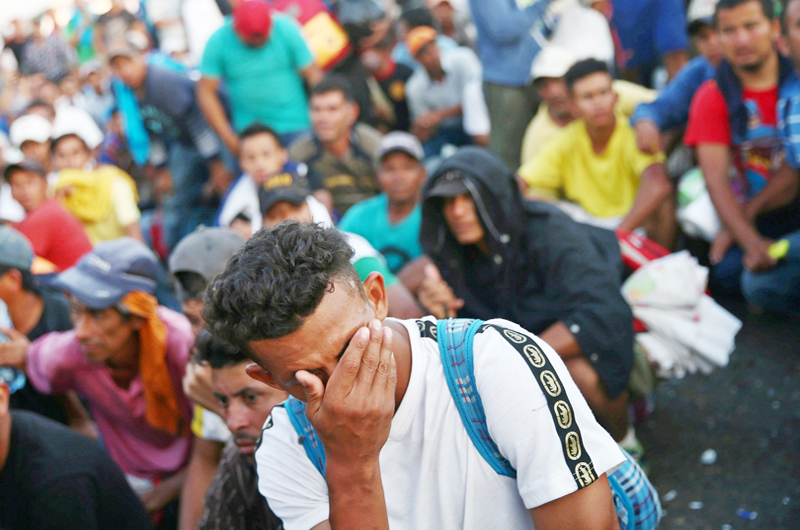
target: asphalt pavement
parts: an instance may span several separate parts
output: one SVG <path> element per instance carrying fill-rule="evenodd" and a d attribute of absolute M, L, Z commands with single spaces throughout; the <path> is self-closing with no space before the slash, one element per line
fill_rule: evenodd
<path fill-rule="evenodd" d="M 665 512 L 659 530 L 686 529 L 700 530 L 767 529 L 800 530 L 800 320 L 750 313 L 742 302 L 722 301 L 723 305 L 743 321 L 729 365 L 709 375 L 693 374 L 679 380 L 664 380 L 654 393 L 655 411 L 637 427 L 637 435 L 646 448 L 651 480 L 659 492 Z"/>

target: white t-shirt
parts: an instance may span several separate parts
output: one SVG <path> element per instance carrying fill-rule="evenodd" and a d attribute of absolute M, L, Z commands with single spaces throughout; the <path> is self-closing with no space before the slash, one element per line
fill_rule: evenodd
<path fill-rule="evenodd" d="M 436 341 L 421 337 L 415 320 L 399 321 L 409 330 L 413 364 L 407 391 L 392 421 L 390 435 L 380 454 L 381 475 L 391 529 L 533 529 L 529 510 L 578 490 L 542 388 L 519 353 L 492 328 L 476 335 L 473 346 L 475 379 L 486 413 L 488 430 L 501 452 L 518 472 L 517 480 L 496 473 L 482 457 L 467 434 L 446 382 Z M 330 518 L 326 482 L 305 453 L 283 407 L 276 407 L 262 434 L 263 441 L 256 454 L 260 491 L 287 530 L 306 530 Z M 618 466 L 625 460 L 614 440 L 597 422 L 559 357 L 546 343 L 536 339 L 560 378 L 564 399 L 573 407 L 572 425 L 579 425 L 585 453 L 589 455 L 598 476 Z M 521 327 L 501 319 L 489 321 L 525 334 Z"/>

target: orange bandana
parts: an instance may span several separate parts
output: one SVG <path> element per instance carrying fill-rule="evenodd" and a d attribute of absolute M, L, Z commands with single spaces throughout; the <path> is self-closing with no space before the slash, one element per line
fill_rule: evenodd
<path fill-rule="evenodd" d="M 144 318 L 146 322 L 139 332 L 140 342 L 140 351 L 139 366 L 143 384 L 145 400 L 145 419 L 152 426 L 175 436 L 186 436 L 189 432 L 188 425 L 181 410 L 177 395 L 171 379 L 166 360 L 167 350 L 167 327 L 157 314 L 158 303 L 155 297 L 142 291 L 132 291 L 122 299 L 122 304 L 132 314 Z"/>

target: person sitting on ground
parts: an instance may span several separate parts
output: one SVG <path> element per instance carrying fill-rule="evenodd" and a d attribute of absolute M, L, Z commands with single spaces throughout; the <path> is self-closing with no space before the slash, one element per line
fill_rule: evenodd
<path fill-rule="evenodd" d="M 211 390 L 211 371 L 209 367 L 201 365 L 193 358 L 187 365 L 183 383 L 184 392 L 195 403 L 191 427 L 195 440 L 188 466 L 186 479 L 181 494 L 180 528 L 195 528 L 203 513 L 203 501 L 221 460 L 224 444 L 232 437 L 220 415 L 222 411 Z M 246 238 L 232 230 L 221 228 L 201 228 L 183 238 L 172 251 L 168 262 L 183 313 L 188 318 L 195 338 L 202 332 L 205 322 L 202 316 L 204 293 L 209 282 L 223 270 L 228 260 L 244 243 Z"/>
<path fill-rule="evenodd" d="M 475 378 L 495 441 L 517 471 L 516 480 L 499 474 L 485 462 L 466 431 L 447 386 L 438 344 L 426 330 L 437 323 L 431 317 L 419 321 L 387 318 L 387 295 L 382 275 L 370 275 L 363 283 L 352 264 L 353 250 L 343 232 L 306 223 L 286 223 L 251 238 L 209 289 L 206 316 L 212 334 L 233 344 L 258 364 L 247 367 L 248 375 L 305 402 L 306 414 L 325 450 L 325 474 L 319 472 L 300 444 L 286 407 L 275 407 L 256 453 L 260 490 L 286 529 L 373 528 L 561 528 L 601 529 L 618 527 L 606 473 L 624 460 L 614 441 L 597 423 L 561 360 L 543 340 L 537 339 L 515 324 L 500 319 L 489 322 L 535 342 L 552 365 L 560 394 L 572 412 L 571 420 L 582 435 L 580 444 L 594 471 L 588 476 L 572 474 L 575 466 L 568 458 L 541 385 L 519 353 L 492 327 L 474 337 Z"/>
<path fill-rule="evenodd" d="M 313 195 L 330 210 L 342 215 L 354 204 L 375 195 L 378 191 L 375 179 L 375 154 L 381 135 L 377 130 L 363 123 L 357 123 L 358 107 L 353 98 L 350 83 L 340 74 L 330 74 L 313 88 L 310 101 L 311 111 L 312 133 L 301 138 L 289 146 L 289 158 L 306 164 L 319 175 L 321 182 L 311 182 L 312 187 L 321 187 Z"/>
<path fill-rule="evenodd" d="M 715 24 L 725 57 L 718 67 L 714 78 L 703 84 L 692 101 L 684 143 L 695 150 L 710 198 L 723 227 L 715 237 L 708 255 L 711 261 L 710 284 L 713 293 L 744 297 L 753 304 L 774 307 L 775 303 L 792 296 L 796 289 L 786 278 L 762 274 L 774 269 L 779 261 L 769 253 L 771 244 L 800 228 L 800 210 L 796 201 L 796 173 L 784 160 L 784 148 L 778 128 L 777 105 L 780 93 L 792 84 L 797 75 L 791 60 L 782 56 L 775 47 L 780 35 L 780 23 L 769 0 L 720 0 L 715 10 Z M 764 281 L 752 281 L 759 274 Z"/>
<path fill-rule="evenodd" d="M 154 295 L 159 260 L 141 243 L 129 237 L 99 244 L 73 267 L 57 276 L 54 285 L 69 294 L 70 310 L 75 326 L 74 330 L 48 334 L 31 343 L 13 366 L 24 370 L 35 388 L 43 394 L 60 394 L 74 389 L 88 405 L 107 450 L 112 458 L 120 467 L 152 517 L 160 513 L 163 525 L 176 520 L 177 500 L 185 475 L 185 468 L 192 442 L 190 431 L 191 405 L 183 393 L 181 384 L 193 341 L 190 326 L 185 317 L 159 305 Z"/>
<path fill-rule="evenodd" d="M 406 83 L 413 74 L 414 70 L 406 65 L 395 61 L 392 56 L 392 50 L 396 41 L 394 30 L 390 27 L 384 31 L 382 35 L 374 33 L 367 37 L 361 38 L 358 47 L 358 55 L 364 67 L 373 77 L 375 81 L 367 80 L 368 84 L 376 83 L 379 90 L 378 95 L 371 89 L 374 110 L 379 120 L 378 129 L 385 133 L 392 130 L 408 131 L 411 125 L 410 116 L 406 94 Z"/>
<path fill-rule="evenodd" d="M 79 258 L 91 250 L 92 246 L 80 221 L 61 206 L 57 200 L 48 198 L 47 193 L 48 184 L 44 169 L 33 160 L 28 160 L 7 166 L 4 172 L 5 180 L 10 184 L 12 196 L 25 209 L 25 218 L 14 226 L 22 234 L 32 243 L 35 255 L 52 263 L 60 272 L 74 266 Z"/>
<path fill-rule="evenodd" d="M 528 193 L 543 199 L 555 201 L 576 220 L 608 228 L 631 231 L 644 226 L 649 237 L 666 248 L 671 248 L 675 231 L 674 210 L 671 198 L 671 184 L 663 163 L 663 155 L 646 155 L 637 149 L 634 132 L 626 120 L 617 118 L 614 109 L 618 96 L 614 93 L 607 65 L 594 59 L 587 59 L 572 66 L 565 76 L 572 103 L 579 118 L 561 131 L 558 136 L 533 160 L 519 168 L 519 175 L 529 187 Z"/>
<path fill-rule="evenodd" d="M 714 3 L 703 0 L 694 0 L 687 14 L 688 21 L 687 32 L 691 39 L 693 47 L 698 51 L 699 55 L 688 62 L 661 92 L 655 101 L 641 104 L 637 107 L 630 120 L 636 131 L 637 145 L 641 151 L 650 154 L 654 154 L 664 151 L 662 134 L 685 127 L 688 121 L 692 98 L 703 83 L 714 77 L 716 69 L 723 57 L 718 34 L 713 22 Z"/>
<path fill-rule="evenodd" d="M 97 163 L 93 152 L 82 137 L 82 131 L 65 131 L 52 142 L 53 166 L 59 172 L 55 187 L 56 196 L 64 207 L 81 221 L 92 244 L 115 239 L 125 236 L 144 241 L 144 237 L 139 222 L 142 215 L 137 205 L 138 195 L 135 183 L 129 175 L 115 166 Z"/>
<path fill-rule="evenodd" d="M 389 269 L 396 274 L 404 267 L 423 254 L 419 242 L 419 235 L 421 219 L 420 196 L 427 174 L 423 161 L 424 155 L 422 146 L 417 138 L 410 134 L 398 131 L 390 133 L 382 138 L 376 156 L 379 162 L 377 178 L 382 194 L 354 205 L 342 219 L 338 228 L 363 237 L 386 258 Z"/>
<path fill-rule="evenodd" d="M 422 248 L 435 266 L 429 265 L 419 295 L 420 304 L 439 318 L 455 316 L 486 319 L 494 317 L 506 318 L 539 335 L 562 357 L 573 378 L 601 422 L 624 447 L 638 453 L 642 450 L 628 421 L 627 411 L 628 395 L 626 390 L 633 360 L 633 317 L 630 309 L 620 293 L 622 266 L 618 243 L 613 233 L 596 227 L 576 223 L 552 205 L 537 201 L 523 201 L 510 171 L 495 155 L 484 149 L 467 147 L 445 160 L 429 180 L 423 194 L 421 240 Z"/>
<path fill-rule="evenodd" d="M 427 156 L 437 156 L 445 144 L 459 146 L 472 144 L 488 146 L 490 125 L 482 90 L 482 71 L 480 62 L 474 52 L 468 48 L 442 51 L 436 42 L 437 32 L 433 27 L 416 27 L 407 34 L 406 41 L 410 53 L 420 64 L 406 85 L 406 95 L 411 113 L 412 123 L 411 131 L 422 141 Z"/>
<path fill-rule="evenodd" d="M 521 165 L 525 164 L 541 153 L 546 145 L 564 128 L 577 118 L 564 77 L 567 72 L 577 61 L 576 54 L 569 48 L 555 44 L 550 44 L 541 50 L 534 61 L 531 70 L 534 85 L 537 89 L 542 102 L 536 114 L 526 129 L 522 145 Z M 620 118 L 627 120 L 638 106 L 644 102 L 649 102 L 656 98 L 656 92 L 636 84 L 622 80 L 612 80 L 613 91 L 619 96 L 614 109 Z"/>
<path fill-rule="evenodd" d="M 258 478 L 255 465 L 255 454 L 262 430 L 273 408 L 286 400 L 288 394 L 249 377 L 246 369 L 252 362 L 242 351 L 232 349 L 227 343 L 214 338 L 207 330 L 198 335 L 196 362 L 211 367 L 211 380 L 214 395 L 218 401 L 226 424 L 233 438 L 228 442 L 205 501 L 205 509 L 197 528 L 201 530 L 279 530 L 283 528 L 281 522 L 270 509 L 266 501 L 258 492 Z"/>
<path fill-rule="evenodd" d="M 289 160 L 288 152 L 280 142 L 280 136 L 266 125 L 255 123 L 240 133 L 240 146 L 239 163 L 244 173 L 233 183 L 223 199 L 216 221 L 217 226 L 228 227 L 247 239 L 261 227 L 261 214 L 258 202 L 258 188 L 268 179 L 280 173 L 290 173 L 309 178 L 310 182 L 318 182 L 319 178 L 309 175 L 308 165 Z M 312 198 L 313 209 L 324 209 L 325 207 Z"/>
<path fill-rule="evenodd" d="M 142 505 L 127 483 L 122 472 L 97 443 L 35 413 L 17 410 L 10 406 L 10 398 L 14 396 L 12 370 L 0 366 L 0 527 L 12 530 L 34 528 L 79 528 L 89 530 L 99 530 L 111 528 L 123 530 L 145 530 L 153 528 Z"/>
<path fill-rule="evenodd" d="M 290 180 L 273 177 L 273 179 L 266 181 L 259 190 L 259 199 L 263 215 L 263 226 L 271 228 L 285 221 L 312 222 L 326 226 L 332 226 L 330 218 L 324 210 L 321 217 L 310 209 L 309 198 L 310 194 L 306 179 L 297 177 Z M 404 285 L 389 269 L 385 259 L 364 237 L 353 233 L 345 232 L 348 240 L 354 250 L 353 265 L 364 280 L 376 271 L 383 276 L 389 297 L 389 311 L 391 315 L 400 318 L 417 318 L 422 313 L 413 296 Z"/>
<path fill-rule="evenodd" d="M 0 329 L 0 332 L 13 340 L 0 345 L 0 366 L 15 364 L 25 353 L 25 344 L 51 332 L 67 331 L 72 328 L 68 303 L 61 293 L 41 284 L 32 273 L 35 259 L 32 247 L 22 234 L 11 228 L 0 226 L 0 300 L 7 308 L 13 329 Z M 11 398 L 11 408 L 31 411 L 71 427 L 75 430 L 91 437 L 97 437 L 92 422 L 74 392 L 68 392 L 58 396 L 43 395 L 27 380 L 24 386 L 15 392 Z"/>

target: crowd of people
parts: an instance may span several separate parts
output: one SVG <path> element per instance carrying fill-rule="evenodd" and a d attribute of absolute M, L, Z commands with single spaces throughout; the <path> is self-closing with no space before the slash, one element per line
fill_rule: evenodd
<path fill-rule="evenodd" d="M 707 268 L 711 296 L 744 298 L 751 311 L 797 316 L 800 304 L 800 0 L 112 0 L 106 13 L 95 13 L 98 2 L 75 0 L 74 6 L 10 24 L 0 59 L 0 446 L 0 527 L 129 529 L 522 528 L 656 528 L 662 512 L 633 423 L 648 413 L 660 360 L 622 285 L 635 268 L 686 251 Z M 631 243 L 647 256 L 635 265 L 623 254 Z M 686 279 L 659 289 L 681 293 Z"/>

